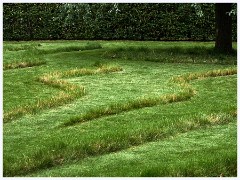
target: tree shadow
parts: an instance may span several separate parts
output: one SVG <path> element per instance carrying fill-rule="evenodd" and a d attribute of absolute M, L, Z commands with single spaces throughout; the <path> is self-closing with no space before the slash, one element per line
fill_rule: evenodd
<path fill-rule="evenodd" d="M 213 47 L 215 46 L 178 46 L 177 45 L 168 47 L 166 46 L 159 47 L 137 46 L 120 47 L 116 48 L 110 49 L 106 52 L 105 52 L 104 56 L 110 58 L 118 58 L 128 60 L 142 60 L 167 63 L 199 63 L 222 64 L 237 64 L 237 51 L 238 50 L 234 49 L 230 52 L 226 53 L 218 50 Z"/>

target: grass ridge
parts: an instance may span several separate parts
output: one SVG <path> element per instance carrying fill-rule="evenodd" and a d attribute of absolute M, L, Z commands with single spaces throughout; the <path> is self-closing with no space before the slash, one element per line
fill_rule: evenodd
<path fill-rule="evenodd" d="M 237 69 L 235 68 L 227 68 L 229 69 L 218 70 L 214 70 L 201 73 L 192 73 L 174 77 L 169 80 L 171 81 L 178 84 L 182 89 L 180 92 L 172 94 L 167 94 L 162 96 L 151 98 L 147 97 L 141 98 L 139 98 L 135 100 L 120 104 L 119 103 L 113 104 L 110 105 L 102 108 L 96 109 L 90 109 L 87 113 L 73 117 L 72 117 L 62 124 L 59 126 L 62 127 L 71 126 L 80 123 L 93 120 L 99 118 L 111 115 L 119 114 L 120 113 L 142 108 L 147 107 L 151 107 L 159 104 L 163 104 L 176 102 L 188 100 L 196 94 L 196 90 L 192 88 L 190 84 L 188 83 L 192 80 L 195 80 L 201 78 L 212 77 L 232 75 L 237 73 Z"/>
<path fill-rule="evenodd" d="M 237 110 L 233 112 L 223 113 L 217 113 L 205 114 L 201 115 L 197 114 L 184 121 L 180 119 L 173 124 L 169 128 L 164 126 L 160 128 L 156 128 L 148 132 L 142 131 L 136 132 L 136 134 L 129 136 L 124 134 L 119 137 L 110 137 L 105 140 L 97 139 L 98 140 L 93 139 L 91 142 L 83 142 L 77 146 L 68 148 L 66 144 L 62 142 L 59 144 L 53 144 L 46 153 L 42 150 L 37 151 L 32 158 L 29 158 L 27 162 L 24 160 L 19 168 L 12 170 L 4 167 L 4 176 L 22 176 L 35 172 L 39 170 L 53 167 L 60 166 L 66 162 L 80 160 L 90 156 L 95 156 L 120 151 L 124 149 L 129 148 L 133 146 L 138 146 L 145 143 L 153 141 L 158 140 L 164 139 L 170 136 L 174 136 L 177 134 L 214 125 L 226 124 L 233 121 L 236 117 Z M 56 149 L 56 152 L 51 150 Z"/>
<path fill-rule="evenodd" d="M 149 129 L 149 131 L 140 131 L 128 134 L 119 134 L 119 136 L 108 137 L 104 139 L 104 137 L 93 139 L 89 142 L 83 142 L 77 145 L 72 147 L 68 147 L 64 142 L 60 141 L 59 144 L 49 144 L 50 146 L 45 149 L 40 150 L 35 152 L 32 156 L 28 157 L 28 160 L 22 159 L 19 166 L 13 168 L 4 166 L 4 176 L 11 176 L 26 175 L 29 173 L 34 172 L 39 170 L 62 165 L 63 163 L 71 161 L 80 160 L 87 157 L 92 156 L 100 155 L 108 153 L 115 152 L 128 148 L 132 146 L 137 146 L 149 142 L 166 138 L 181 133 L 200 128 L 214 125 L 219 124 L 226 124 L 235 120 L 237 115 L 237 111 L 232 112 L 220 113 L 202 114 L 198 114 L 194 115 L 183 121 L 182 119 L 177 119 L 174 123 L 152 129 Z M 182 98 L 194 92 L 192 88 L 188 83 L 188 79 L 197 79 L 204 74 L 207 78 L 206 74 L 212 74 L 212 76 L 221 76 L 217 71 L 208 71 L 204 73 L 196 73 L 200 76 L 194 76 L 194 78 L 189 74 L 186 79 L 185 83 L 183 83 L 181 78 L 173 79 L 185 90 L 178 93 L 177 94 L 183 93 Z M 162 97 L 165 101 L 165 103 L 176 102 L 176 94 L 170 94 Z M 236 69 L 229 71 L 229 69 L 223 69 L 221 75 L 225 75 L 236 74 Z M 149 105 L 149 103 L 146 99 L 146 103 L 143 105 Z M 106 108 L 104 112 L 108 112 L 110 110 Z M 135 106 L 139 106 L 138 102 L 136 102 Z M 149 100 L 151 105 L 152 101 L 153 100 Z M 186 92 L 188 88 L 190 92 Z M 56 76 L 59 74 L 55 72 Z M 227 71 L 231 72 L 232 73 L 227 73 Z"/>
<path fill-rule="evenodd" d="M 112 58 L 121 58 L 129 60 L 141 60 L 153 62 L 172 63 L 189 63 L 206 64 L 204 63 L 213 64 L 237 64 L 237 60 L 231 60 L 228 58 L 222 58 L 225 56 L 232 57 L 236 56 L 237 52 L 235 49 L 230 52 L 226 54 L 215 49 L 214 46 L 208 47 L 204 45 L 198 46 L 186 46 L 177 45 L 173 46 L 157 46 L 153 47 L 149 46 L 136 46 L 118 47 L 112 48 L 108 51 L 103 54 L 103 57 Z M 170 55 L 171 55 L 171 58 L 165 58 Z M 183 56 L 183 58 L 179 58 L 179 56 Z"/>
<path fill-rule="evenodd" d="M 4 113 L 3 117 L 3 121 L 4 123 L 9 122 L 26 114 L 33 114 L 37 113 L 38 110 L 42 110 L 47 108 L 51 108 L 63 105 L 81 97 L 86 94 L 85 87 L 77 85 L 70 83 L 65 80 L 62 80 L 62 78 L 67 78 L 81 76 L 86 75 L 90 75 L 103 74 L 120 71 L 124 70 L 122 68 L 118 66 L 109 65 L 105 65 L 96 69 L 85 69 L 87 68 L 79 69 L 74 69 L 62 72 L 53 72 L 49 73 L 37 78 L 38 81 L 41 82 L 46 85 L 62 90 L 61 92 L 56 95 L 55 95 L 50 98 L 42 100 L 38 100 L 37 103 L 33 104 L 29 104 L 22 106 L 16 108 L 12 110 L 5 113 Z"/>
<path fill-rule="evenodd" d="M 15 69 L 20 68 L 24 68 L 36 66 L 40 66 L 46 64 L 46 61 L 42 61 L 40 60 L 38 61 L 26 61 L 16 62 L 3 64 L 3 70 Z"/>
<path fill-rule="evenodd" d="M 171 78 L 172 81 L 178 83 L 188 83 L 189 81 L 198 79 L 203 78 L 210 77 L 225 76 L 237 74 L 237 69 L 235 68 L 226 68 L 228 69 L 223 69 L 213 70 L 205 72 L 199 73 L 191 73 L 179 76 L 178 76 Z"/>

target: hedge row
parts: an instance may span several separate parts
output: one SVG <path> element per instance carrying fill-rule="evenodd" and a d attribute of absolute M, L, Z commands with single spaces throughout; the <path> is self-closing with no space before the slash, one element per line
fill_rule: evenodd
<path fill-rule="evenodd" d="M 95 3 L 91 4 L 87 3 L 70 4 L 50 3 L 3 3 L 3 36 L 4 40 L 35 40 L 70 39 L 91 39 L 116 40 L 120 39 L 135 40 L 192 40 L 207 41 L 215 39 L 215 25 L 214 4 L 203 4 L 157 3 L 132 3 L 128 4 L 118 3 Z M 233 19 L 233 40 L 237 40 L 236 15 L 232 15 Z"/>

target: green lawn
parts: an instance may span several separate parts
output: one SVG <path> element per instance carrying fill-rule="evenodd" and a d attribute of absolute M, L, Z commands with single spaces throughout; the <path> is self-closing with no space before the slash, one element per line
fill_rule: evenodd
<path fill-rule="evenodd" d="M 157 176 L 161 177 L 176 176 L 237 176 L 237 94 L 236 53 L 230 54 L 221 54 L 213 50 L 214 42 L 159 42 L 111 41 L 38 41 L 34 42 L 4 42 L 3 102 L 4 116 L 3 138 L 4 142 L 3 153 L 3 170 L 4 176 L 129 176 Z"/>

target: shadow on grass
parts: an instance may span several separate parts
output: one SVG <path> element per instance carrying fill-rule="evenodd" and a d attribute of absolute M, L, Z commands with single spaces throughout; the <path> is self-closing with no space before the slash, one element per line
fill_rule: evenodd
<path fill-rule="evenodd" d="M 41 49 L 42 45 L 39 43 L 34 43 L 23 45 L 7 45 L 9 44 L 4 45 L 4 51 L 26 51 L 26 53 L 30 53 L 33 52 L 36 54 L 49 54 L 62 52 L 66 52 L 79 51 L 88 50 L 101 49 L 102 47 L 100 43 L 96 42 L 88 42 L 84 45 L 80 44 L 81 45 L 72 45 L 70 46 L 60 47 L 52 49 Z"/>
<path fill-rule="evenodd" d="M 39 50 L 39 51 L 44 53 L 46 54 L 50 54 L 62 52 L 66 52 L 79 51 L 90 50 L 101 49 L 102 47 L 100 43 L 96 42 L 88 42 L 84 45 L 75 45 L 63 47 L 61 47 L 53 49 L 43 50 Z"/>
<path fill-rule="evenodd" d="M 134 46 L 128 47 L 122 47 L 111 49 L 104 54 L 103 56 L 110 58 L 120 58 L 128 60 L 141 60 L 157 62 L 170 63 L 190 63 L 225 64 L 237 64 L 237 50 L 233 49 L 231 52 L 225 53 L 218 50 L 213 47 L 201 46 L 177 46 L 165 47 L 167 46 L 152 48 L 153 47 L 142 46 L 138 47 Z"/>

